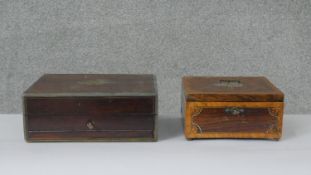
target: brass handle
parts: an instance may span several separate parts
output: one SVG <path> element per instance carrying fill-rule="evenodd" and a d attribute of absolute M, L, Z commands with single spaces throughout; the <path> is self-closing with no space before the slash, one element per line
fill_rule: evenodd
<path fill-rule="evenodd" d="M 236 107 L 227 107 L 229 108 L 225 108 L 225 113 L 233 115 L 240 115 L 244 113 L 246 111 L 242 108 Z"/>
<path fill-rule="evenodd" d="M 88 120 L 86 123 L 87 128 L 91 130 L 95 128 L 95 122 L 91 121 L 93 120 Z"/>

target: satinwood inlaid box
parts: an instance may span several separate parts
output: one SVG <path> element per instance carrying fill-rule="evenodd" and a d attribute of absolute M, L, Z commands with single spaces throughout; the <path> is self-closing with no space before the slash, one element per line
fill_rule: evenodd
<path fill-rule="evenodd" d="M 25 139 L 28 141 L 156 141 L 157 98 L 156 81 L 154 75 L 129 75 L 109 74 L 105 75 L 99 74 L 47 74 L 43 76 L 28 89 L 24 93 L 23 99 L 24 103 L 24 123 Z"/>
<path fill-rule="evenodd" d="M 264 77 L 211 77 L 189 76 L 183 78 L 183 86 L 182 105 L 184 120 L 184 132 L 187 139 L 214 138 L 257 138 L 278 140 L 281 136 L 282 132 L 282 124 L 284 100 L 284 96 L 282 92 L 272 84 L 269 80 Z"/>

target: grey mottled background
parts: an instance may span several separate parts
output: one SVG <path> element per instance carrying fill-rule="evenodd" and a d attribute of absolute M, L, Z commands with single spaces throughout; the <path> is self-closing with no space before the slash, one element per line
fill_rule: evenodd
<path fill-rule="evenodd" d="M 43 73 L 153 73 L 157 75 L 158 79 L 160 113 L 179 113 L 180 103 L 180 92 L 181 76 L 187 75 L 265 75 L 285 92 L 287 104 L 286 113 L 311 113 L 311 0 L 268 0 L 264 1 L 244 0 L 219 1 L 207 0 L 151 0 L 147 1 L 101 0 L 0 0 L 0 113 L 21 113 L 21 93 Z"/>

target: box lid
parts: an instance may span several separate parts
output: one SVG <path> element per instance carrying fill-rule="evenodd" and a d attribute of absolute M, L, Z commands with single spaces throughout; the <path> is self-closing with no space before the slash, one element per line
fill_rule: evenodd
<path fill-rule="evenodd" d="M 81 74 L 45 74 L 28 89 L 24 92 L 24 96 L 39 97 L 47 97 L 70 96 L 123 96 L 156 96 L 157 92 L 155 83 L 156 83 L 154 75 L 146 74 Z"/>
<path fill-rule="evenodd" d="M 194 101 L 221 102 L 219 101 L 228 102 L 272 102 L 280 102 L 284 101 L 284 94 L 270 82 L 267 78 L 263 77 L 214 77 L 192 76 L 183 77 L 183 90 L 187 100 L 190 101 Z"/>

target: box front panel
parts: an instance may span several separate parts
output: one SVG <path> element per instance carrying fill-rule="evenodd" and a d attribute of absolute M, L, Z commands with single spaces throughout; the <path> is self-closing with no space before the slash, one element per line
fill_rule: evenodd
<path fill-rule="evenodd" d="M 115 98 L 112 99 L 108 98 L 82 97 L 73 97 L 71 98 L 26 98 L 24 102 L 25 104 L 25 129 L 26 139 L 33 141 L 72 141 L 77 140 L 81 141 L 88 140 L 133 140 L 137 139 L 146 140 L 154 138 L 155 121 L 156 115 L 154 111 L 154 98 Z"/>
<path fill-rule="evenodd" d="M 281 137 L 283 108 L 283 103 L 275 102 L 251 102 L 247 103 L 223 102 L 188 102 L 186 106 L 185 129 L 186 138 L 258 138 L 266 138 L 277 139 Z"/>
<path fill-rule="evenodd" d="M 27 114 L 59 114 L 63 115 L 68 114 L 92 114 L 115 113 L 146 113 L 151 114 L 155 113 L 155 98 L 153 97 L 99 97 L 29 97 L 24 100 L 27 105 Z"/>

